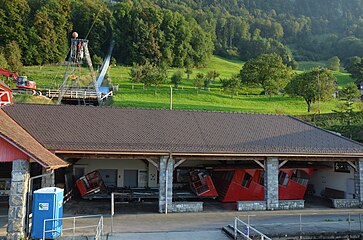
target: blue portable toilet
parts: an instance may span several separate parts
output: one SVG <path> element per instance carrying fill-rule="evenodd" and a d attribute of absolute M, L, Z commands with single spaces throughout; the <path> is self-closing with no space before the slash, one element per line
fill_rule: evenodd
<path fill-rule="evenodd" d="M 52 187 L 47 187 L 34 191 L 33 196 L 33 205 L 32 226 L 31 237 L 34 239 L 39 239 L 43 238 L 44 220 L 49 219 L 58 219 L 62 218 L 63 214 L 63 196 L 64 190 L 60 188 Z M 45 225 L 45 232 L 46 230 L 45 239 L 54 239 L 58 237 L 62 234 L 62 220 L 55 220 L 53 221 L 47 221 Z"/>

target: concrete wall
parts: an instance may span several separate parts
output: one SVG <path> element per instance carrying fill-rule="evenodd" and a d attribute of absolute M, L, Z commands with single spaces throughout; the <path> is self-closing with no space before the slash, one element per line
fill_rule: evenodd
<path fill-rule="evenodd" d="M 353 199 L 354 189 L 354 171 L 350 166 L 350 173 L 336 172 L 334 170 L 334 165 L 331 161 L 331 163 L 323 163 L 330 166 L 329 168 L 325 169 L 320 169 L 316 171 L 315 170 L 309 184 L 313 184 L 315 192 L 314 195 L 319 196 L 323 193 L 326 187 L 335 189 L 346 192 L 345 198 L 349 199 Z"/>
<path fill-rule="evenodd" d="M 157 187 L 157 171 L 156 167 L 150 164 L 146 161 L 134 159 L 133 160 L 117 159 L 80 159 L 73 167 L 85 167 L 85 174 L 95 170 L 100 169 L 117 169 L 118 173 L 117 180 L 117 187 L 124 187 L 124 170 L 139 170 L 139 187 L 146 187 L 149 183 L 149 187 Z M 147 184 L 140 178 L 141 176 L 140 172 L 147 171 L 148 176 L 146 179 Z"/>

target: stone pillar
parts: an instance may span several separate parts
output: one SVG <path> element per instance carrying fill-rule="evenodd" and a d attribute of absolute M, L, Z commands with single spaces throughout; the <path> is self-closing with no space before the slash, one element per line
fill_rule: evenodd
<path fill-rule="evenodd" d="M 278 181 L 279 167 L 279 163 L 278 158 L 274 157 L 269 157 L 265 162 L 265 173 L 264 177 L 265 191 L 265 196 L 266 206 L 267 210 L 274 210 L 278 209 L 279 205 L 278 198 Z"/>
<path fill-rule="evenodd" d="M 161 213 L 165 213 L 169 211 L 171 212 L 172 206 L 172 199 L 173 191 L 172 193 L 174 162 L 174 160 L 168 156 L 163 156 L 160 158 L 159 177 L 159 212 Z"/>
<path fill-rule="evenodd" d="M 26 199 L 28 188 L 28 184 L 30 176 L 29 166 L 29 162 L 25 160 L 17 160 L 12 162 L 12 174 L 10 194 L 9 201 L 8 224 L 7 231 L 7 239 L 16 240 L 21 239 L 25 239 L 25 229 L 26 207 Z"/>
<path fill-rule="evenodd" d="M 156 188 L 158 186 L 157 183 L 157 171 L 158 171 L 156 167 L 152 164 L 149 161 L 148 166 L 148 187 L 152 188 Z"/>
<path fill-rule="evenodd" d="M 360 203 L 361 207 L 363 203 L 363 158 L 359 158 L 357 162 L 356 161 L 357 171 L 354 172 L 355 186 L 355 199 L 358 199 Z"/>
<path fill-rule="evenodd" d="M 55 185 L 54 177 L 54 173 L 43 177 L 42 176 L 41 182 L 41 186 L 42 188 L 47 187 L 54 187 Z M 51 172 L 51 170 L 47 170 L 44 168 L 42 168 L 42 174 L 52 173 Z"/>

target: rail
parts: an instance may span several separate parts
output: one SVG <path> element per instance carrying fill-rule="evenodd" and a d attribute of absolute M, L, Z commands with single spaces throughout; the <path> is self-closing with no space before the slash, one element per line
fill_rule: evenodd
<path fill-rule="evenodd" d="M 55 222 L 62 221 L 64 225 L 66 220 L 72 220 L 72 226 L 70 227 L 62 228 L 62 231 L 72 231 L 72 236 L 75 237 L 77 233 L 77 229 L 95 229 L 95 231 L 94 235 L 95 235 L 94 239 L 99 240 L 102 238 L 103 234 L 103 226 L 104 228 L 103 220 L 103 216 L 101 215 L 84 215 L 86 216 L 67 217 L 63 218 L 45 219 L 43 225 L 43 230 L 42 239 L 45 240 L 46 238 L 46 234 L 48 233 L 52 233 L 60 231 L 58 230 L 53 230 L 55 229 L 47 230 L 46 229 L 46 223 L 49 222 Z M 78 225 L 77 227 L 77 223 L 76 220 L 84 219 L 88 219 L 86 218 L 99 218 L 98 223 L 97 225 Z"/>
<path fill-rule="evenodd" d="M 113 91 L 110 91 L 102 97 L 101 96 L 101 100 L 107 99 L 108 97 L 113 96 Z"/>
<path fill-rule="evenodd" d="M 234 233 L 234 238 L 237 239 L 238 234 L 240 234 L 246 238 L 246 239 L 251 240 L 257 236 L 262 240 L 266 239 L 267 240 L 272 240 L 264 234 L 259 231 L 248 223 L 246 223 L 237 217 L 235 217 L 234 226 L 233 225 Z"/>

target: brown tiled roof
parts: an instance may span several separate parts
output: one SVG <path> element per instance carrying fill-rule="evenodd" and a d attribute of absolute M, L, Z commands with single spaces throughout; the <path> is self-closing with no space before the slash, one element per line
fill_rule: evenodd
<path fill-rule="evenodd" d="M 148 153 L 169 152 L 182 154 L 252 154 L 267 155 L 272 154 L 310 156 L 315 155 L 319 156 L 328 155 L 355 156 L 363 157 L 363 145 L 345 138 L 321 129 L 286 115 L 276 115 L 218 112 L 164 110 L 158 109 L 142 109 L 98 107 L 55 105 L 36 105 L 16 104 L 3 109 L 8 114 L 49 150 L 57 150 L 107 152 L 133 152 Z"/>
<path fill-rule="evenodd" d="M 48 169 L 55 169 L 69 165 L 64 161 L 48 150 L 44 147 L 38 142 L 28 133 L 12 119 L 4 112 L 0 110 L 0 138 L 3 138 L 11 143 L 26 154 L 44 167 Z"/>

